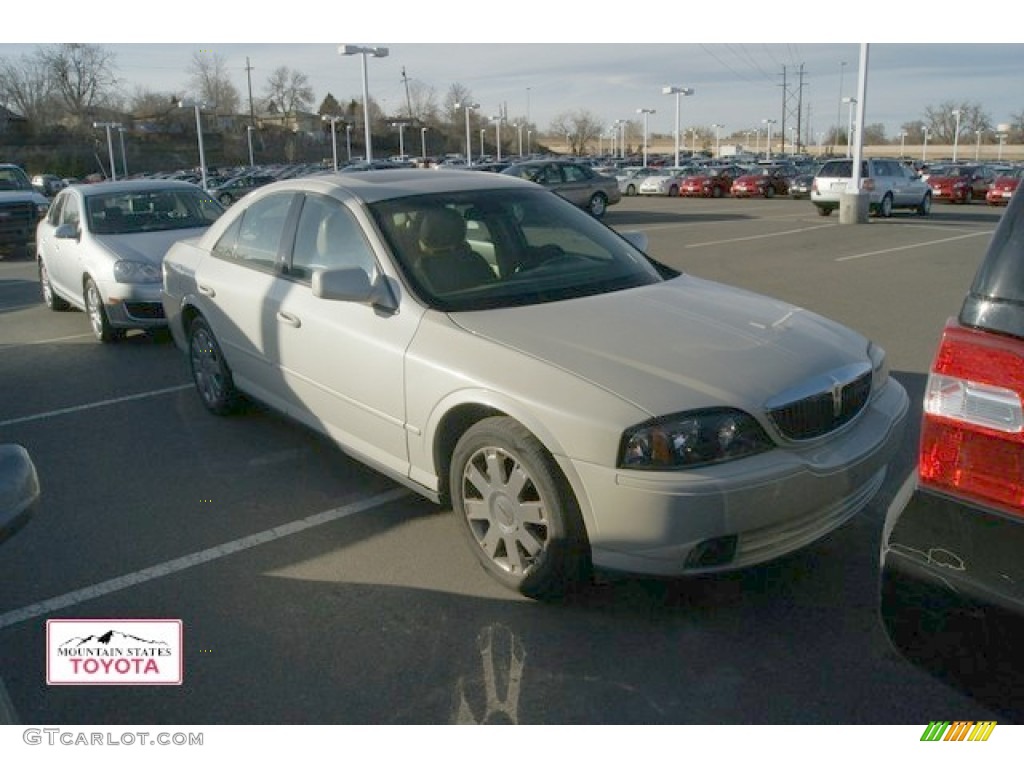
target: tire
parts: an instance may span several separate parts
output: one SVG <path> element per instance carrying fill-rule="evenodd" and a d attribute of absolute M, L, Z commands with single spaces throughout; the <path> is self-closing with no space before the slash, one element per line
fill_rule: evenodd
<path fill-rule="evenodd" d="M 775 195 L 775 190 L 773 186 L 769 185 L 765 187 L 764 196 L 767 199 L 772 199 Z"/>
<path fill-rule="evenodd" d="M 607 207 L 607 198 L 601 193 L 595 193 L 590 199 L 587 205 L 587 211 L 595 218 L 602 218 L 606 211 Z"/>
<path fill-rule="evenodd" d="M 626 195 L 631 197 L 637 195 L 637 190 L 635 185 L 629 184 L 626 190 Z"/>
<path fill-rule="evenodd" d="M 472 549 L 486 571 L 506 587 L 536 600 L 562 597 L 584 581 L 590 570 L 589 548 L 576 498 L 551 455 L 529 431 L 514 419 L 499 416 L 485 419 L 470 427 L 458 441 L 452 457 L 449 477 L 453 509 Z"/>
<path fill-rule="evenodd" d="M 926 193 L 922 199 L 921 203 L 917 207 L 916 211 L 919 216 L 926 216 L 930 214 L 932 205 L 932 200 L 931 195 Z"/>
<path fill-rule="evenodd" d="M 879 216 L 883 218 L 891 218 L 893 211 L 893 200 L 892 195 L 887 193 L 884 196 L 879 207 Z"/>
<path fill-rule="evenodd" d="M 679 189 L 677 185 L 672 185 L 669 190 L 668 195 L 670 197 L 679 197 Z"/>
<path fill-rule="evenodd" d="M 95 338 L 102 343 L 109 343 L 114 342 L 122 338 L 125 332 L 121 329 L 115 328 L 111 325 L 100 293 L 96 284 L 92 278 L 87 278 L 84 287 L 83 295 L 85 311 Z"/>
<path fill-rule="evenodd" d="M 716 186 L 712 188 L 711 197 L 717 199 L 723 197 L 723 191 L 720 187 Z"/>
<path fill-rule="evenodd" d="M 832 208 L 825 206 L 816 206 L 817 212 L 819 216 L 823 216 L 825 217 L 829 216 L 832 212 Z"/>
<path fill-rule="evenodd" d="M 198 394 L 204 406 L 212 413 L 223 416 L 228 415 L 237 409 L 241 400 L 240 395 L 234 384 L 232 375 L 211 329 L 203 317 L 197 316 L 190 324 L 188 330 L 188 350 L 191 374 Z"/>
<path fill-rule="evenodd" d="M 70 304 L 65 300 L 56 294 L 53 288 L 48 275 L 48 271 L 42 259 L 41 257 L 37 260 L 40 286 L 42 298 L 46 307 L 55 312 L 62 312 L 70 309 Z"/>
<path fill-rule="evenodd" d="M 225 207 L 230 207 L 233 202 L 233 198 L 229 194 L 225 193 L 218 196 L 218 201 Z"/>

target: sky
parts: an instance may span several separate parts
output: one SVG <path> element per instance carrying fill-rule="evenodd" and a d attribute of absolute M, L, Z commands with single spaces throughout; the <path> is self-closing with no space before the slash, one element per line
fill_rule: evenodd
<path fill-rule="evenodd" d="M 23 31 L 15 41 L 6 37 L 17 23 L 0 32 L 0 57 L 12 58 L 46 44 L 71 40 L 102 44 L 112 50 L 124 90 L 187 92 L 189 62 L 197 52 L 222 56 L 245 104 L 249 90 L 246 67 L 250 66 L 253 96 L 262 96 L 269 73 L 281 65 L 305 73 L 315 92 L 314 110 L 328 92 L 342 101 L 362 96 L 361 56 L 339 56 L 339 44 L 388 47 L 387 58 L 367 58 L 369 94 L 391 114 L 406 103 L 403 76 L 433 90 L 440 105 L 453 82 L 468 88 L 483 115 L 527 116 L 543 133 L 558 115 L 585 110 L 609 127 L 616 120 L 642 120 L 639 109 L 655 109 L 648 117 L 650 133 L 673 133 L 677 97 L 661 93 L 664 86 L 691 87 L 695 93 L 680 99 L 680 127 L 721 125 L 721 136 L 762 128 L 764 118 L 794 126 L 799 97 L 805 138 L 848 123 L 849 107 L 841 97 L 858 97 L 860 70 L 866 72 L 864 123 L 884 125 L 888 137 L 895 137 L 903 124 L 921 122 L 927 110 L 947 103 L 979 105 L 997 125 L 1024 111 L 1024 36 L 995 21 L 1010 18 L 1012 5 L 989 2 L 974 23 L 952 23 L 936 10 L 923 16 L 918 8 L 899 9 L 883 3 L 860 3 L 854 21 L 838 21 L 854 5 L 836 4 L 837 14 L 825 15 L 821 2 L 729 3 L 724 10 L 694 10 L 691 3 L 649 1 L 635 7 L 619 2 L 584 4 L 521 0 L 500 5 L 393 0 L 362 12 L 351 2 L 303 2 L 300 14 L 258 11 L 256 4 L 221 4 L 223 9 L 193 0 L 178 0 L 173 14 L 142 9 L 148 18 L 132 18 L 129 25 L 82 10 L 82 3 L 48 4 L 46 25 L 38 26 L 39 12 L 33 9 L 24 24 L 35 24 L 48 35 L 28 43 Z M 827 29 L 833 42 L 817 41 Z M 880 7 L 878 19 L 867 10 Z"/>

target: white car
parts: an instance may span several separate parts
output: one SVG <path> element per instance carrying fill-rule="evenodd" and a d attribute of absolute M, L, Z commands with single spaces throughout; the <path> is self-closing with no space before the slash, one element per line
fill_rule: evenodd
<path fill-rule="evenodd" d="M 669 168 L 660 168 L 643 178 L 637 188 L 637 195 L 654 195 L 674 197 L 679 196 L 680 191 L 683 181 L 688 175 L 693 173 L 695 169 L 689 168 L 673 167 Z"/>
<path fill-rule="evenodd" d="M 570 203 L 535 184 L 502 174 L 398 171 L 313 177 L 268 185 L 238 202 L 200 238 L 174 244 L 164 260 L 164 307 L 174 340 L 186 354 L 197 391 L 207 410 L 224 415 L 246 394 L 327 435 L 352 455 L 436 502 L 452 506 L 469 544 L 487 571 L 507 586 L 535 598 L 558 594 L 583 580 L 592 567 L 666 576 L 721 571 L 756 564 L 810 544 L 849 519 L 871 501 L 899 444 L 908 409 L 908 395 L 888 373 L 884 351 L 853 331 L 789 304 L 677 272 L 647 257 L 637 246 Z"/>
<path fill-rule="evenodd" d="M 933 193 L 929 185 L 912 170 L 898 160 L 881 158 L 862 159 L 861 182 L 861 191 L 868 194 L 870 212 L 887 219 L 897 209 L 909 209 L 923 217 L 930 213 Z M 827 216 L 840 207 L 841 194 L 846 192 L 852 180 L 853 163 L 851 159 L 833 159 L 825 162 L 814 177 L 811 188 L 810 198 L 820 216 Z"/>
<path fill-rule="evenodd" d="M 161 297 L 161 261 L 169 246 L 178 239 L 200 235 L 225 209 L 206 192 L 189 182 L 135 180 L 71 186 L 60 191 L 36 231 L 38 273 L 43 300 L 51 310 L 62 311 L 74 307 L 86 311 L 94 336 L 103 343 L 117 340 L 130 328 L 152 329 L 166 326 Z"/>

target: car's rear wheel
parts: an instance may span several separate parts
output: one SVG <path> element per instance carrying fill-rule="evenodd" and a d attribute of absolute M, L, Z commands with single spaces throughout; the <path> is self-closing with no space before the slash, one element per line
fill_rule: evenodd
<path fill-rule="evenodd" d="M 46 307 L 53 311 L 57 312 L 66 311 L 71 306 L 68 302 L 56 294 L 49 278 L 48 271 L 43 260 L 39 257 L 38 262 L 38 269 L 41 294 Z"/>
<path fill-rule="evenodd" d="M 893 200 L 892 195 L 887 193 L 882 200 L 879 209 L 879 215 L 883 218 L 891 218 L 893 211 Z"/>
<path fill-rule="evenodd" d="M 590 199 L 587 206 L 587 209 L 590 214 L 596 218 L 600 218 L 605 214 L 607 207 L 607 198 L 601 193 L 595 193 Z"/>
<path fill-rule="evenodd" d="M 232 196 L 226 193 L 219 195 L 218 200 L 223 206 L 228 207 L 232 204 L 233 200 Z"/>
<path fill-rule="evenodd" d="M 723 191 L 721 187 L 716 186 L 712 188 L 712 192 L 711 194 L 713 198 L 721 198 L 723 195 Z"/>
<path fill-rule="evenodd" d="M 922 216 L 926 216 L 930 214 L 932 203 L 932 199 L 930 194 L 925 194 L 917 208 L 918 215 Z"/>
<path fill-rule="evenodd" d="M 191 372 L 196 389 L 204 406 L 210 411 L 218 415 L 226 415 L 236 410 L 240 400 L 240 396 L 234 384 L 232 375 L 211 329 L 203 317 L 197 316 L 190 324 L 188 332 L 188 347 Z"/>
<path fill-rule="evenodd" d="M 95 282 L 92 278 L 88 278 L 85 283 L 83 296 L 85 311 L 94 335 L 99 342 L 107 343 L 119 340 L 124 334 L 123 330 L 113 327 L 110 322 L 101 295 Z"/>
<path fill-rule="evenodd" d="M 453 454 L 450 470 L 451 505 L 474 552 L 486 571 L 502 584 L 529 597 L 543 599 L 561 596 L 583 581 L 589 570 L 589 548 L 576 498 L 554 460 L 535 436 L 514 419 L 501 416 L 485 419 L 470 427 L 459 440 Z"/>
<path fill-rule="evenodd" d="M 636 196 L 637 192 L 636 186 L 632 184 L 629 184 L 626 189 L 626 196 Z"/>
<path fill-rule="evenodd" d="M 668 195 L 670 197 L 679 197 L 679 189 L 677 185 L 672 185 L 669 190 Z"/>
<path fill-rule="evenodd" d="M 773 186 L 769 185 L 764 188 L 764 197 L 769 199 L 775 197 L 775 190 Z"/>
<path fill-rule="evenodd" d="M 826 217 L 830 215 L 832 211 L 832 207 L 822 206 L 816 206 L 817 211 L 818 215 Z"/>

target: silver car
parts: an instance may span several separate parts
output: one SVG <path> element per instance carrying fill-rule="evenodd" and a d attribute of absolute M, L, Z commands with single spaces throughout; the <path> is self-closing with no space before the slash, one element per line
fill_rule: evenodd
<path fill-rule="evenodd" d="M 868 194 L 870 212 L 887 219 L 895 209 L 910 209 L 922 216 L 930 214 L 932 199 L 932 189 L 914 171 L 895 159 L 874 158 L 862 160 L 861 179 L 861 190 Z M 840 207 L 840 195 L 846 191 L 852 179 L 853 163 L 851 159 L 833 159 L 825 162 L 814 177 L 811 187 L 810 198 L 820 216 L 827 216 Z"/>
<path fill-rule="evenodd" d="M 588 165 L 567 160 L 537 160 L 516 163 L 501 171 L 502 174 L 525 179 L 541 185 L 589 212 L 594 218 L 602 218 L 610 205 L 618 204 L 622 197 L 618 182 L 614 177 L 599 173 Z"/>
<path fill-rule="evenodd" d="M 639 251 L 642 235 L 621 236 L 566 201 L 526 181 L 494 173 L 400 171 L 326 176 L 270 184 L 241 200 L 200 238 L 173 245 L 164 262 L 164 306 L 175 342 L 185 351 L 198 394 L 208 410 L 228 414 L 246 394 L 327 435 L 352 455 L 436 502 L 452 507 L 468 543 L 486 570 L 505 585 L 535 598 L 559 594 L 586 577 L 592 567 L 672 576 L 737 569 L 783 555 L 822 537 L 864 508 L 879 489 L 900 439 L 908 408 L 907 394 L 889 374 L 884 351 L 846 327 L 783 302 L 679 273 Z"/>
<path fill-rule="evenodd" d="M 85 311 L 96 339 L 105 342 L 117 340 L 130 328 L 152 329 L 166 326 L 161 297 L 161 261 L 173 241 L 200 235 L 225 209 L 200 188 L 187 182 L 135 180 L 68 187 L 60 192 L 36 230 L 37 262 L 42 295 L 47 307 L 58 312 L 74 307 Z"/>

